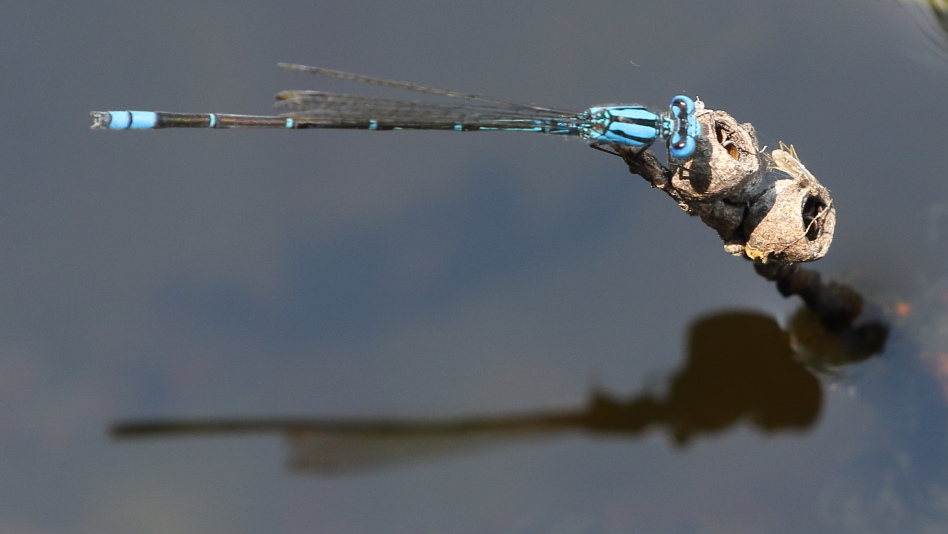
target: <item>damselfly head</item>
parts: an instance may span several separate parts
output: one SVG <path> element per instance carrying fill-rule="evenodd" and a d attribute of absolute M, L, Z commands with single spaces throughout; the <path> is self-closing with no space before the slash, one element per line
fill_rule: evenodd
<path fill-rule="evenodd" d="M 691 98 L 684 95 L 677 95 L 670 101 L 670 110 L 675 124 L 672 135 L 668 140 L 669 154 L 678 159 L 689 159 L 693 154 L 696 147 L 696 140 L 701 134 L 701 127 L 695 116 L 695 103 Z"/>

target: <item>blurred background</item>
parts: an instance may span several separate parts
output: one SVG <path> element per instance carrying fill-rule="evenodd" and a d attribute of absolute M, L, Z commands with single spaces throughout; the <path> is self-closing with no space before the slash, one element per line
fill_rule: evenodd
<path fill-rule="evenodd" d="M 0 197 L 0 531 L 17 534 L 94 533 L 319 532 L 328 534 L 491 533 L 944 532 L 948 527 L 948 312 L 948 190 L 944 170 L 948 46 L 931 3 L 852 0 L 798 4 L 782 2 L 351 2 L 7 3 L 0 24 L 3 107 Z M 717 236 L 611 157 L 574 140 L 520 133 L 289 131 L 89 132 L 89 110 L 118 109 L 268 113 L 273 94 L 282 89 L 319 89 L 391 97 L 415 95 L 279 70 L 283 60 L 570 109 L 613 103 L 643 103 L 662 110 L 672 95 L 684 92 L 755 126 L 763 144 L 793 143 L 807 168 L 832 191 L 838 219 L 833 250 L 813 268 L 853 285 L 894 328 L 882 357 L 820 377 L 820 415 L 802 431 L 766 433 L 746 422 L 699 436 L 680 448 L 662 430 L 603 440 L 581 433 L 328 477 L 286 470 L 287 445 L 276 435 L 116 442 L 107 431 L 118 420 L 157 417 L 444 417 L 583 407 L 594 387 L 621 396 L 662 392 L 688 359 L 690 326 L 706 316 L 744 309 L 785 325 L 798 302 L 784 299 L 744 261 L 726 255 Z"/>

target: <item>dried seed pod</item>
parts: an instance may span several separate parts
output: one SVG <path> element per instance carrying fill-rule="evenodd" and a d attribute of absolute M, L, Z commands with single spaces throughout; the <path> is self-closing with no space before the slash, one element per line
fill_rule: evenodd
<path fill-rule="evenodd" d="M 752 182 L 760 177 L 761 165 L 755 129 L 748 123 L 740 124 L 726 112 L 706 109 L 699 99 L 695 104 L 696 117 L 702 128 L 702 134 L 698 140 L 694 156 L 673 169 L 671 184 L 686 201 L 705 202 L 734 195 L 736 191 L 755 186 Z"/>
<path fill-rule="evenodd" d="M 769 171 L 778 171 L 776 178 L 750 206 L 745 224 L 746 243 L 744 252 L 749 258 L 760 261 L 804 262 L 818 259 L 826 254 L 832 241 L 835 225 L 835 210 L 828 190 L 819 183 L 800 161 L 794 149 L 781 142 L 780 147 L 767 156 Z"/>
<path fill-rule="evenodd" d="M 702 128 L 694 153 L 688 161 L 670 157 L 671 169 L 667 169 L 650 153 L 618 148 L 613 152 L 623 157 L 632 172 L 641 175 L 676 201 L 681 208 L 691 215 L 697 215 L 723 239 L 726 252 L 761 262 L 805 262 L 819 259 L 829 251 L 835 226 L 835 210 L 829 193 L 799 160 L 792 146 L 782 144 L 769 155 L 760 153 L 754 127 L 748 123 L 739 123 L 724 111 L 706 109 L 701 101 L 696 101 L 696 116 Z"/>

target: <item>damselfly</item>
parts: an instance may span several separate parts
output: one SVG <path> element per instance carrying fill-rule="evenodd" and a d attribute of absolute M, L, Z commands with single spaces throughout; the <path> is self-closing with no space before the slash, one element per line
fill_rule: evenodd
<path fill-rule="evenodd" d="M 442 96 L 470 100 L 476 103 L 452 104 L 385 99 L 306 90 L 292 90 L 278 93 L 276 107 L 284 113 L 271 116 L 212 113 L 179 113 L 152 111 L 93 111 L 93 129 L 224 128 L 312 128 L 386 130 L 523 131 L 582 137 L 596 148 L 627 147 L 644 150 L 659 138 L 667 143 L 669 152 L 674 158 L 687 159 L 693 154 L 701 128 L 694 115 L 695 106 L 692 98 L 682 95 L 672 98 L 669 113 L 654 113 L 639 105 L 595 106 L 578 113 L 527 104 L 521 104 L 410 83 L 387 80 L 333 70 L 294 64 L 279 64 L 282 68 Z"/>

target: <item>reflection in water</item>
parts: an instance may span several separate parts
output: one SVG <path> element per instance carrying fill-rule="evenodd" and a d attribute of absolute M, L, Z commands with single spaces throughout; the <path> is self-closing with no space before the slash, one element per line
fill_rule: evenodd
<path fill-rule="evenodd" d="M 793 319 L 792 335 L 782 331 L 773 319 L 750 311 L 710 315 L 692 324 L 688 356 L 685 366 L 670 379 L 666 393 L 645 392 L 625 399 L 595 390 L 586 406 L 575 409 L 516 415 L 435 420 L 297 419 L 168 420 L 118 423 L 112 433 L 119 438 L 164 436 L 275 432 L 284 434 L 291 444 L 293 469 L 321 473 L 349 471 L 521 438 L 541 437 L 570 432 L 583 432 L 596 435 L 618 435 L 637 436 L 651 430 L 667 432 L 675 445 L 683 446 L 699 436 L 720 432 L 743 422 L 762 433 L 808 429 L 817 420 L 822 402 L 821 386 L 815 372 L 862 360 L 880 351 L 886 337 L 882 325 L 854 328 L 843 332 L 827 333 L 817 320 Z M 805 344 L 805 358 L 799 357 Z"/>
<path fill-rule="evenodd" d="M 801 307 L 792 317 L 789 324 L 789 329 L 796 358 L 805 364 L 810 370 L 820 374 L 834 375 L 848 365 L 863 361 L 883 351 L 889 333 L 888 327 L 878 322 L 869 322 L 838 331 L 827 330 L 821 317 L 809 307 Z"/>

